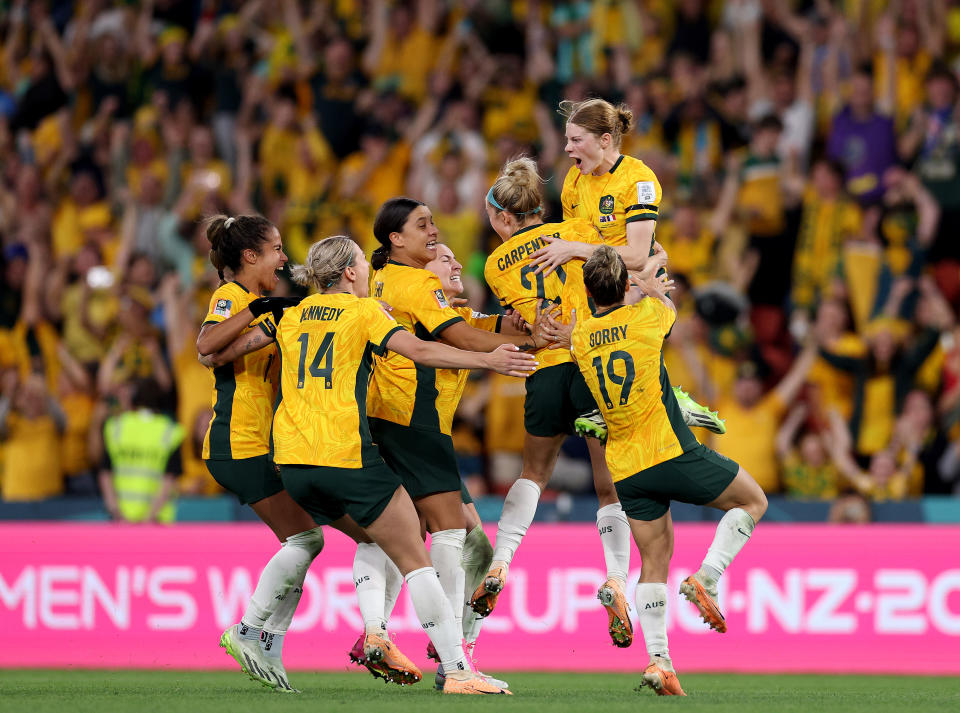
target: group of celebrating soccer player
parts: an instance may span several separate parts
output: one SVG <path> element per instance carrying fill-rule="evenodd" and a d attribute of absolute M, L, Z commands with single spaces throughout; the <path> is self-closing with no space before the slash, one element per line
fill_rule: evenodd
<path fill-rule="evenodd" d="M 653 238 L 662 188 L 643 161 L 620 153 L 620 138 L 631 129 L 631 111 L 599 99 L 560 103 L 566 122 L 566 152 L 573 161 L 562 188 L 563 222 L 546 223 L 537 164 L 524 156 L 507 162 L 485 198 L 490 225 L 503 241 L 487 258 L 484 275 L 507 313 L 489 317 L 458 305 L 461 266 L 439 235 L 428 206 L 408 198 L 391 198 L 379 208 L 372 231 L 380 245 L 369 262 L 357 243 L 341 235 L 317 241 L 290 274 L 312 294 L 302 300 L 268 296 L 287 260 L 278 230 L 263 217 L 219 216 L 209 220 L 210 257 L 221 277 L 197 341 L 201 361 L 215 372 L 214 412 L 202 450 L 213 478 L 251 507 L 276 535 L 282 546 L 266 565 L 239 623 L 225 630 L 219 642 L 249 676 L 280 691 L 293 692 L 282 663 L 283 640 L 300 597 L 306 571 L 323 546 L 322 525 L 331 525 L 357 541 L 353 575 L 365 630 L 349 655 L 374 675 L 399 684 L 416 683 L 423 675 L 391 640 L 386 627 L 404 581 L 438 667 L 435 683 L 444 693 L 509 694 L 507 683 L 478 671 L 473 651 L 484 617 L 492 613 L 567 434 L 587 436 L 599 508 L 596 516 L 608 575 L 597 594 L 607 612 L 609 636 L 617 647 L 629 647 L 634 637 L 626 595 L 631 533 L 643 559 L 634 609 L 650 656 L 641 681 L 661 695 L 684 695 L 669 655 L 666 632 L 667 573 L 674 545 L 669 500 L 708 505 L 725 511 L 700 569 L 680 586 L 711 629 L 727 631 L 717 600 L 717 582 L 766 510 L 766 498 L 757 483 L 740 466 L 697 442 L 689 425 L 724 433 L 723 421 L 670 384 L 660 351 L 676 317 L 664 252 Z M 469 369 L 487 369 L 525 380 L 523 468 L 505 499 L 494 544 L 488 540 L 458 471 L 450 429 Z"/>

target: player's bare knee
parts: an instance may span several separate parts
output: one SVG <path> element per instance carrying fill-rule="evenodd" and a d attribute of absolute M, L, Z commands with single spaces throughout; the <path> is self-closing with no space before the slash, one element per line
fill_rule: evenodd
<path fill-rule="evenodd" d="M 546 471 L 539 471 L 525 466 L 521 472 L 520 478 L 529 480 L 535 483 L 540 489 L 542 492 L 546 487 L 550 478 L 550 473 Z"/>
<path fill-rule="evenodd" d="M 755 498 L 746 506 L 744 508 L 753 519 L 755 523 L 758 523 L 765 513 L 768 506 L 768 501 L 764 492 L 758 488 L 758 492 Z"/>

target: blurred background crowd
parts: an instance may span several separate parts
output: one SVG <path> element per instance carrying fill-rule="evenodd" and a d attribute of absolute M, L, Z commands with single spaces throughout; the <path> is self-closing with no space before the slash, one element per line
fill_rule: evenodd
<path fill-rule="evenodd" d="M 385 199 L 404 194 L 424 200 L 463 267 L 471 306 L 498 311 L 481 277 L 484 259 L 499 240 L 486 223 L 482 198 L 505 160 L 524 152 L 538 160 L 551 204 L 547 219 L 560 220 L 559 191 L 568 168 L 558 101 L 599 96 L 629 105 L 636 123 L 621 150 L 644 160 L 658 174 L 664 193 L 656 235 L 669 254 L 680 317 L 664 352 L 671 380 L 725 416 L 729 433 L 707 442 L 746 467 L 770 494 L 836 501 L 840 519 L 859 519 L 869 503 L 960 490 L 960 109 L 960 3 L 953 0 L 613 0 L 540 2 L 536 0 L 144 0 L 0 0 L 0 499 L 16 502 L 97 493 L 106 419 L 149 403 L 183 428 L 178 490 L 188 494 L 219 492 L 197 455 L 211 412 L 212 375 L 196 362 L 195 337 L 217 279 L 199 219 L 212 213 L 263 213 L 280 228 L 290 260 L 301 261 L 313 240 L 345 232 L 371 251 L 373 215 Z M 476 493 L 504 492 L 519 472 L 524 385 L 519 381 L 476 373 L 460 406 L 455 435 L 463 476 Z M 571 438 L 552 485 L 560 492 L 589 492 L 592 484 L 584 446 Z"/>

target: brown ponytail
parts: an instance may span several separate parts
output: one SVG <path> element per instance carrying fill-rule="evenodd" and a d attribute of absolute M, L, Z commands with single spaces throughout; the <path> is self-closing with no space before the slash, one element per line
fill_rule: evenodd
<path fill-rule="evenodd" d="M 211 263 L 217 270 L 221 280 L 224 281 L 224 270 L 229 269 L 235 273 L 241 266 L 243 250 L 252 249 L 259 254 L 261 250 L 261 244 L 268 239 L 269 231 L 275 226 L 263 216 L 247 215 L 232 217 L 217 215 L 206 219 L 206 235 L 211 245 L 209 256 Z"/>

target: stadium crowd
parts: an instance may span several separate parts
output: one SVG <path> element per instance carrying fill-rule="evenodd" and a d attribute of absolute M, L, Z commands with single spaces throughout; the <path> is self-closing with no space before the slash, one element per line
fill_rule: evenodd
<path fill-rule="evenodd" d="M 219 493 L 197 453 L 211 415 L 212 375 L 196 359 L 195 337 L 218 277 L 209 262 L 203 215 L 261 213 L 279 227 L 289 259 L 300 263 L 314 239 L 349 234 L 370 254 L 373 213 L 389 197 L 408 194 L 430 205 L 444 241 L 462 263 L 471 307 L 498 311 L 483 279 L 483 261 L 499 240 L 487 223 L 483 198 L 505 160 L 523 153 L 537 158 L 554 219 L 560 220 L 559 192 L 568 166 L 558 101 L 598 96 L 626 103 L 635 119 L 622 151 L 648 163 L 664 187 L 656 238 L 667 250 L 680 315 L 664 355 L 673 382 L 720 411 L 729 432 L 706 442 L 746 467 L 768 493 L 829 500 L 850 492 L 870 502 L 960 491 L 960 117 L 960 3 L 943 0 L 706 1 L 370 0 L 146 0 L 142 2 L 13 0 L 0 11 L 0 124 L 0 500 L 19 501 L 97 492 L 106 418 L 135 408 L 133 391 L 147 392 L 183 426 L 181 492 Z M 518 470 L 522 443 L 523 381 L 477 373 L 461 404 L 454 431 L 463 475 L 474 492 L 506 492 Z M 573 438 L 553 480 L 554 488 L 585 493 L 593 487 L 585 448 Z"/>

